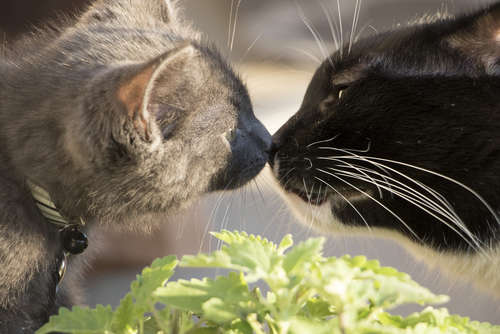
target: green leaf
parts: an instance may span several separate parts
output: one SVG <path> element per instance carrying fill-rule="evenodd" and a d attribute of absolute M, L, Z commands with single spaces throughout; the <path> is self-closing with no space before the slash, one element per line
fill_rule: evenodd
<path fill-rule="evenodd" d="M 242 274 L 232 272 L 226 277 L 219 277 L 215 280 L 206 279 L 200 280 L 194 279 L 190 281 L 181 280 L 177 282 L 171 282 L 164 287 L 157 289 L 154 294 L 158 301 L 177 309 L 186 311 L 190 311 L 196 314 L 203 314 L 205 319 L 221 324 L 230 322 L 239 317 L 254 311 L 258 308 L 258 302 L 250 292 Z"/>
<path fill-rule="evenodd" d="M 287 234 L 282 240 L 279 245 L 277 250 L 279 254 L 283 254 L 286 250 L 293 246 L 294 242 L 291 234 Z"/>
<path fill-rule="evenodd" d="M 323 319 L 331 316 L 336 313 L 332 310 L 332 306 L 327 302 L 318 298 L 313 298 L 308 300 L 305 306 L 301 312 L 301 316 L 314 319 Z"/>
<path fill-rule="evenodd" d="M 134 309 L 138 316 L 142 317 L 144 313 L 148 311 L 155 303 L 152 297 L 153 292 L 159 287 L 163 286 L 174 273 L 174 269 L 178 262 L 175 256 L 168 256 L 168 257 L 157 259 L 153 262 L 151 266 L 145 268 L 140 275 L 138 275 L 136 280 L 131 285 L 131 295 L 134 300 Z"/>
<path fill-rule="evenodd" d="M 111 334 L 111 326 L 113 314 L 111 306 L 106 306 L 98 305 L 96 309 L 92 309 L 80 307 L 74 307 L 71 311 L 65 308 L 61 308 L 58 315 L 50 317 L 49 323 L 45 325 L 36 332 L 36 334 L 44 334 L 54 332 L 61 332 L 75 334 Z"/>
<path fill-rule="evenodd" d="M 297 271 L 302 272 L 307 269 L 309 264 L 319 260 L 322 258 L 322 252 L 325 240 L 324 238 L 316 238 L 314 239 L 310 239 L 304 242 L 299 243 L 299 244 L 286 254 L 284 261 L 283 267 L 288 274 L 296 274 Z"/>
<path fill-rule="evenodd" d="M 133 328 L 135 327 L 139 320 L 133 301 L 132 295 L 129 292 L 121 301 L 113 316 L 112 323 L 112 328 L 113 332 L 118 333 L 133 333 Z M 140 316 L 142 319 L 142 314 Z"/>
<path fill-rule="evenodd" d="M 283 256 L 279 254 L 276 245 L 266 239 L 259 236 L 249 235 L 242 233 L 224 231 L 220 233 L 214 233 L 212 234 L 227 244 L 219 251 L 214 252 L 210 255 L 184 256 L 181 261 L 180 265 L 184 267 L 216 267 L 241 271 L 246 273 L 246 280 L 250 283 L 263 279 L 271 285 L 278 284 L 286 284 L 288 279 L 282 267 Z"/>

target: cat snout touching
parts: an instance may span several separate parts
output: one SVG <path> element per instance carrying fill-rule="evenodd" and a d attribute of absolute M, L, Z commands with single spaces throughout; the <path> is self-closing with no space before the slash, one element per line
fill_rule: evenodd
<path fill-rule="evenodd" d="M 227 168 L 220 174 L 215 177 L 213 184 L 215 189 L 220 190 L 227 190 L 241 187 L 254 178 L 264 167 L 268 160 L 269 152 L 271 145 L 271 136 L 265 127 L 256 119 L 252 117 L 250 120 L 240 121 L 238 127 L 223 134 L 223 139 L 230 150 L 231 154 L 228 161 Z"/>

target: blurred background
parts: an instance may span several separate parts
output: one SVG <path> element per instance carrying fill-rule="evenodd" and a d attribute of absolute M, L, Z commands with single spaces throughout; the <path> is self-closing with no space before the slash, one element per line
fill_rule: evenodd
<path fill-rule="evenodd" d="M 422 18 L 467 12 L 491 2 L 486 0 L 457 0 L 453 1 L 413 0 L 329 0 L 181 0 L 185 15 L 230 58 L 248 86 L 257 116 L 273 133 L 298 109 L 308 83 L 320 61 L 336 48 L 328 20 L 342 26 L 344 40 L 364 36 L 414 22 Z M 286 233 L 292 233 L 296 241 L 316 235 L 314 231 L 296 221 L 276 194 L 270 189 L 268 179 L 263 175 L 248 187 L 232 193 L 213 194 L 205 197 L 192 209 L 165 222 L 164 227 L 150 235 L 135 235 L 103 230 L 100 254 L 93 262 L 84 282 L 88 304 L 117 304 L 139 271 L 157 257 L 172 254 L 181 255 L 213 250 L 220 246 L 211 239 L 208 232 L 223 229 L 236 229 L 263 235 L 278 242 Z M 437 292 L 451 295 L 451 301 L 447 306 L 452 312 L 478 320 L 500 323 L 500 302 L 460 281 L 443 276 L 437 268 L 429 268 L 414 259 L 393 241 L 369 237 L 353 237 L 337 236 L 328 238 L 325 255 L 361 254 L 380 260 L 382 264 L 410 273 L 415 280 Z M 10 43 L 33 30 L 32 26 L 52 21 L 56 15 L 81 12 L 91 0 L 1 0 L 0 5 L 0 42 Z M 217 272 L 180 270 L 175 277 L 214 276 Z M 408 307 L 397 311 L 406 314 L 419 308 Z M 357 3 L 361 4 L 359 19 L 354 20 L 358 13 L 355 9 Z"/>

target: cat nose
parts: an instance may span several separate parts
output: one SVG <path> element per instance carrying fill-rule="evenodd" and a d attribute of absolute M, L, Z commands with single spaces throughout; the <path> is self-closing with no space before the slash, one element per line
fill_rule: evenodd
<path fill-rule="evenodd" d="M 269 153 L 270 150 L 272 146 L 272 138 L 270 134 L 266 128 L 259 122 L 255 123 L 250 132 L 250 134 L 258 144 L 264 153 Z"/>

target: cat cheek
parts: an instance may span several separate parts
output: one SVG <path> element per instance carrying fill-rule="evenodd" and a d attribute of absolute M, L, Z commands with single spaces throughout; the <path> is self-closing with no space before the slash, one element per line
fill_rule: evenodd
<path fill-rule="evenodd" d="M 319 104 L 319 111 L 322 113 L 326 113 L 332 110 L 332 109 L 334 105 L 337 101 L 338 99 L 332 94 L 331 93 L 328 97 Z"/>

